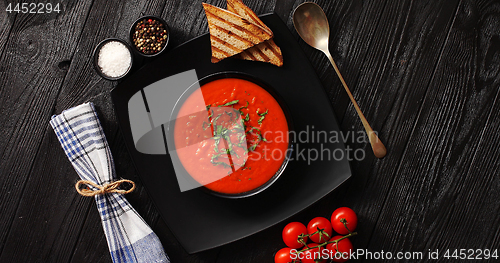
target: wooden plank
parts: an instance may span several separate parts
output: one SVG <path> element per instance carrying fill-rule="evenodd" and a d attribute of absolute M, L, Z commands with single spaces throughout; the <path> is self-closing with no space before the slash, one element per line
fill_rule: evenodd
<path fill-rule="evenodd" d="M 89 230 L 94 237 L 98 236 L 98 238 L 80 238 L 76 247 L 73 253 L 68 256 L 72 256 L 70 260 L 65 262 L 80 262 L 85 263 L 85 262 L 108 263 L 112 262 L 108 248 L 108 245 L 105 238 L 101 238 L 105 236 L 104 235 L 100 218 L 96 211 L 97 209 L 93 202 L 90 208 L 90 212 L 85 222 L 81 233 L 82 237 L 84 236 L 88 237 Z M 100 232 L 100 235 L 94 234 Z"/>
<path fill-rule="evenodd" d="M 118 128 L 108 92 L 116 83 L 103 80 L 94 72 L 91 61 L 92 51 L 99 41 L 107 37 L 119 37 L 125 39 L 128 34 L 128 29 L 134 20 L 141 16 L 141 11 L 146 12 L 150 9 L 159 10 L 163 5 L 162 1 L 141 1 L 98 1 L 92 5 L 88 1 L 85 13 L 68 18 L 86 21 L 85 26 L 74 27 L 68 26 L 69 21 L 64 21 L 67 27 L 63 29 L 50 29 L 54 31 L 76 31 L 82 37 L 73 39 L 64 35 L 62 43 L 54 43 L 62 46 L 66 45 L 68 40 L 72 41 L 74 54 L 65 58 L 72 61 L 65 69 L 69 74 L 56 85 L 47 85 L 46 87 L 54 86 L 55 96 L 50 97 L 52 107 L 32 126 L 44 128 L 45 137 L 32 170 L 24 172 L 30 175 L 26 184 L 24 194 L 15 217 L 3 252 L 0 260 L 13 258 L 25 262 L 42 259 L 54 262 L 67 262 L 72 258 L 74 249 L 81 252 L 86 243 L 91 244 L 94 251 L 107 251 L 107 245 L 99 222 L 99 228 L 95 228 L 94 220 L 85 225 L 91 229 L 82 228 L 87 218 L 94 219 L 97 214 L 93 200 L 80 197 L 75 192 L 73 186 L 77 176 L 62 152 L 57 140 L 51 141 L 55 136 L 52 130 L 48 128 L 48 118 L 52 112 L 59 113 L 63 110 L 90 100 L 96 100 L 102 106 L 101 111 L 104 118 L 101 120 L 113 149 Z M 136 205 L 140 203 L 146 219 L 152 222 L 158 217 L 143 189 L 139 186 L 140 190 L 132 195 Z M 57 170 L 54 165 L 65 167 L 64 173 L 52 174 Z M 48 183 L 48 187 L 40 194 L 40 181 Z M 122 141 L 118 141 L 118 150 L 125 152 Z M 30 250 L 24 250 L 20 243 L 30 244 Z M 124 177 L 133 174 L 134 169 L 128 169 Z M 47 221 L 44 227 L 38 226 L 43 219 Z M 132 167 L 129 161 L 127 166 L 120 166 L 124 169 Z M 42 78 L 54 78 L 49 73 Z M 101 254 L 94 254 L 95 258 L 100 258 Z M 105 258 L 110 261 L 109 251 Z M 44 153 L 55 152 L 54 156 Z M 24 216 L 29 214 L 29 221 Z M 52 192 L 61 193 L 54 196 Z M 97 96 L 102 93 L 108 96 Z M 29 160 L 35 159 L 33 155 Z M 57 46 L 52 48 L 57 51 Z"/>
<path fill-rule="evenodd" d="M 394 175 L 390 170 L 398 165 L 411 131 L 405 130 L 408 123 L 412 125 L 416 119 L 416 113 L 402 109 L 420 107 L 445 40 L 455 13 L 456 6 L 444 6 L 443 2 L 426 2 L 400 1 L 389 4 L 353 1 L 345 4 L 334 1 L 330 3 L 318 2 L 326 11 L 332 30 L 330 48 L 353 92 L 368 118 L 376 129 L 384 128 L 381 135 L 383 139 L 392 138 L 385 143 L 390 151 L 388 156 L 382 161 L 374 160 L 369 147 L 366 143 L 350 139 L 346 144 L 353 149 L 363 149 L 367 153 L 364 160 L 351 162 L 353 177 L 333 193 L 289 220 L 306 223 L 315 216 L 323 216 L 329 218 L 334 209 L 341 206 L 350 206 L 360 215 L 359 236 L 352 239 L 357 248 L 367 247 L 377 219 Z M 330 95 L 337 114 L 344 114 L 342 128 L 345 133 L 350 132 L 356 134 L 363 129 L 342 88 L 326 58 L 319 52 L 305 46 L 305 50 L 309 55 Z M 267 258 L 259 258 L 268 261 L 270 255 L 285 245 L 281 242 L 265 242 L 272 235 L 268 235 L 257 249 L 267 251 Z M 431 65 L 424 70 L 415 70 L 420 65 Z M 397 107 L 386 106 L 397 103 Z"/>
<path fill-rule="evenodd" d="M 280 0 L 276 0 L 274 11 L 285 23 L 289 21 L 289 17 L 290 19 L 292 16 L 293 9 L 295 2 L 295 1 Z"/>
<path fill-rule="evenodd" d="M 484 130 L 482 132 L 479 144 L 474 154 L 470 167 L 465 176 L 464 188 L 460 192 L 454 202 L 456 212 L 449 214 L 448 224 L 437 226 L 443 229 L 435 239 L 430 241 L 431 247 L 451 247 L 450 244 L 446 244 L 446 239 L 457 239 L 465 247 L 487 249 L 493 250 L 500 247 L 500 205 L 498 201 L 500 198 L 500 180 L 497 175 L 500 174 L 500 166 L 497 160 L 500 158 L 500 137 L 497 135 L 500 128 L 500 120 L 499 116 L 500 108 L 500 89 L 496 96 L 494 105 L 491 109 L 489 117 Z M 498 76 L 495 81 L 488 88 L 494 89 L 500 85 Z M 455 222 L 460 222 L 460 226 L 472 226 L 470 227 L 463 227 L 460 232 L 456 230 Z M 475 240 L 474 244 L 466 243 L 468 239 Z M 498 46 L 495 53 L 499 53 Z M 498 66 L 498 60 L 495 64 Z M 498 19 L 493 19 L 498 22 Z"/>
<path fill-rule="evenodd" d="M 0 157 L 2 161 L 0 168 L 2 191 L 0 191 L 0 251 L 3 251 L 13 221 L 26 221 L 26 217 L 22 218 L 16 211 L 28 178 L 33 175 L 33 180 L 37 180 L 38 171 L 32 171 L 35 156 L 39 153 L 39 149 L 46 132 L 55 99 L 66 72 L 58 67 L 59 62 L 72 58 L 81 29 L 84 25 L 86 15 L 90 7 L 90 3 L 81 1 L 61 4 L 62 10 L 60 14 L 55 13 L 34 16 L 26 14 L 20 14 L 16 16 L 10 35 L 7 40 L 4 51 L 0 59 L 3 73 L 0 79 L 1 94 L 0 99 L 0 122 L 2 126 L 0 133 Z M 25 246 L 18 243 L 19 249 L 24 250 Z M 39 224 L 43 224 L 43 220 L 39 220 Z"/>
<path fill-rule="evenodd" d="M 433 75 L 457 9 L 458 1 L 399 1 L 397 6 L 393 3 L 387 5 L 377 26 L 373 33 L 365 31 L 365 34 L 374 34 L 370 44 L 364 51 L 364 55 L 359 62 L 354 61 L 353 72 L 360 71 L 359 75 L 350 85 L 354 95 L 372 127 L 380 132 L 380 137 L 388 149 L 388 155 L 381 161 L 374 157 L 369 144 L 359 140 L 359 132 L 364 130 L 353 107 L 350 103 L 342 122 L 342 128 L 345 133 L 349 131 L 357 135 L 350 138 L 346 144 L 353 149 L 363 149 L 367 156 L 362 160 L 351 162 L 353 177 L 332 196 L 329 201 L 324 201 L 329 207 L 350 206 L 359 214 L 360 222 L 358 229 L 360 235 L 353 239 L 355 246 L 362 248 L 370 248 L 370 237 L 379 235 L 377 221 L 381 206 L 388 201 L 386 197 L 397 174 L 396 170 L 406 149 L 411 133 L 411 128 L 414 124 Z M 359 23 L 370 23 L 369 20 L 362 19 Z M 358 42 L 363 42 L 361 37 Z"/>
<path fill-rule="evenodd" d="M 61 254 L 60 251 L 72 250 L 75 240 L 80 233 L 81 225 L 88 212 L 88 208 L 92 200 L 80 198 L 75 192 L 73 186 L 76 178 L 74 170 L 60 148 L 59 143 L 52 129 L 46 126 L 44 139 L 40 149 L 40 153 L 37 158 L 30 178 L 21 200 L 4 247 L 3 252 L 0 257 L 0 262 L 31 262 L 37 260 L 48 262 L 51 257 L 58 260 L 52 262 L 63 262 L 69 259 L 70 254 Z"/>
<path fill-rule="evenodd" d="M 375 250 L 382 248 L 387 251 L 425 251 L 438 249 L 444 253 L 444 249 L 467 248 L 488 248 L 495 244 L 498 249 L 498 235 L 499 211 L 498 194 L 500 190 L 497 159 L 499 154 L 498 127 L 498 93 L 500 60 L 498 55 L 500 51 L 498 43 L 500 24 L 500 16 L 497 11 L 500 7 L 498 1 L 488 1 L 481 3 L 463 1 L 459 7 L 453 27 L 432 81 L 426 95 L 398 170 L 394 171 L 395 177 L 378 220 L 378 225 L 369 246 Z"/>
<path fill-rule="evenodd" d="M 8 3 L 4 1 L 0 3 L 0 10 L 3 10 L 0 14 L 0 58 L 5 49 L 7 41 L 11 32 L 12 26 L 16 16 L 16 13 L 8 13 L 6 10 L 7 6 L 8 8 Z M 0 66 L 0 78 L 3 78 L 6 73 L 4 68 Z M 0 85 L 0 95 L 1 93 L 2 88 Z"/>
<path fill-rule="evenodd" d="M 425 2 L 401 1 L 385 6 L 379 2 L 371 6 L 369 2 L 360 3 L 355 1 L 350 5 L 340 5 L 334 8 L 325 8 L 330 24 L 339 31 L 332 34 L 330 49 L 333 54 L 346 54 L 337 60 L 357 99 L 369 120 L 371 120 L 375 129 L 384 128 L 381 139 L 392 138 L 386 141 L 390 154 L 382 161 L 374 160 L 369 145 L 350 140 L 346 144 L 353 149 L 364 149 L 367 157 L 363 160 L 351 162 L 354 177 L 333 193 L 308 209 L 290 219 L 307 223 L 312 217 L 319 216 L 330 217 L 332 211 L 339 206 L 351 206 L 360 214 L 359 236 L 353 239 L 355 246 L 362 248 L 367 247 L 372 233 L 376 227 L 376 221 L 394 176 L 393 167 L 397 167 L 411 131 L 406 127 L 416 122 L 417 112 L 405 110 L 420 107 L 439 57 L 456 10 L 456 5 L 442 2 Z M 332 102 L 337 113 L 346 112 L 342 124 L 343 131 L 355 133 L 363 129 L 352 107 L 345 108 L 349 103 L 346 97 L 342 98 L 343 91 L 333 71 L 319 52 L 310 56 L 324 82 L 325 87 L 332 96 Z M 269 244 L 260 247 L 273 247 L 276 252 L 283 244 Z M 418 65 L 429 65 L 422 68 Z M 380 12 L 376 12 L 378 6 Z"/>
<path fill-rule="evenodd" d="M 306 223 L 314 216 L 328 216 L 337 206 L 352 206 L 360 215 L 359 236 L 353 239 L 356 248 L 367 248 L 373 251 L 405 250 L 424 251 L 429 248 L 494 248 L 500 245 L 499 210 L 498 149 L 499 65 L 498 7 L 494 1 L 462 4 L 447 43 L 448 30 L 455 14 L 457 1 L 391 1 L 386 4 L 361 1 L 319 1 L 327 13 L 332 29 L 331 50 L 363 110 L 388 147 L 389 155 L 381 161 L 369 157 L 359 162 L 353 161 L 353 178 L 326 198 L 290 219 Z M 126 178 L 136 178 L 116 125 L 107 92 L 115 85 L 100 79 L 93 71 L 88 57 L 97 42 L 107 36 L 126 37 L 127 26 L 136 18 L 127 16 L 131 10 L 149 10 L 166 18 L 173 30 L 173 46 L 207 31 L 202 9 L 182 1 L 168 1 L 162 12 L 162 2 L 128 1 L 98 12 L 104 3 L 96 3 L 89 18 L 93 28 L 86 28 L 79 42 L 77 36 L 71 37 L 75 42 L 55 56 L 30 51 L 38 48 L 36 41 L 26 45 L 10 38 L 0 59 L 0 93 L 1 122 L 5 129 L 0 130 L 0 154 L 2 162 L 0 182 L 3 186 L 0 196 L 0 208 L 5 211 L 0 220 L 0 250 L 5 245 L 0 261 L 43 261 L 110 262 L 107 246 L 93 200 L 81 198 L 71 191 L 76 176 L 56 176 L 74 174 L 47 124 L 49 115 L 88 100 L 95 100 L 118 167 Z M 270 262 L 274 252 L 283 246 L 280 235 L 285 222 L 258 234 L 223 247 L 191 256 L 186 254 L 161 220 L 156 223 L 158 215 L 139 184 L 139 191 L 127 197 L 156 231 L 174 262 Z M 334 73 L 323 55 L 302 43 L 318 72 L 330 96 L 344 131 L 358 131 L 362 128 Z M 44 18 L 21 17 L 15 21 L 13 34 L 28 33 L 27 40 L 34 39 L 34 30 L 51 31 L 62 27 L 43 28 Z M 256 10 L 265 11 L 270 3 L 244 2 Z M 362 148 L 370 155 L 369 145 L 349 141 L 350 148 Z M 54 112 L 50 106 L 55 100 L 60 86 L 66 76 Z M 41 193 L 40 188 L 57 193 L 51 196 Z M 298 5 L 298 1 L 291 5 L 287 2 L 282 11 Z M 46 64 L 56 67 L 47 75 Z M 224 6 L 223 1 L 215 1 L 216 6 Z M 290 17 L 286 24 L 292 29 Z M 86 19 L 83 15 L 71 19 Z"/>

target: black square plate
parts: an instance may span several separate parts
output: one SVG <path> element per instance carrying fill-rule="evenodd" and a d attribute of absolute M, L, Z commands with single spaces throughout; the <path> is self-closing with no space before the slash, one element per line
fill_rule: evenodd
<path fill-rule="evenodd" d="M 147 65 L 118 85 L 112 92 L 112 96 L 118 120 L 128 149 L 143 183 L 166 223 L 189 254 L 212 248 L 246 237 L 273 225 L 304 209 L 330 192 L 351 176 L 348 159 L 335 160 L 340 156 L 338 150 L 335 159 L 324 150 L 323 160 L 306 160 L 309 149 L 319 151 L 326 148 L 332 152 L 339 149 L 344 152 L 344 145 L 340 142 L 312 142 L 311 134 L 315 136 L 317 131 L 325 131 L 330 134 L 340 133 L 332 108 L 322 85 L 308 59 L 287 27 L 276 14 L 268 14 L 260 18 L 273 30 L 275 43 L 281 47 L 284 58 L 284 66 L 280 68 L 267 63 L 247 61 L 230 58 L 215 64 L 210 62 L 211 52 L 209 35 L 206 34 L 185 43 Z M 309 131 L 309 142 L 305 142 L 305 135 L 297 142 L 289 164 L 279 180 L 263 192 L 251 197 L 240 199 L 227 199 L 210 195 L 198 189 L 180 192 L 170 157 L 169 155 L 154 155 L 142 154 L 135 149 L 131 132 L 128 109 L 128 101 L 134 94 L 150 84 L 170 76 L 193 69 L 196 71 L 198 78 L 225 71 L 241 72 L 254 76 L 272 86 L 284 100 L 288 107 L 293 120 L 295 132 Z"/>

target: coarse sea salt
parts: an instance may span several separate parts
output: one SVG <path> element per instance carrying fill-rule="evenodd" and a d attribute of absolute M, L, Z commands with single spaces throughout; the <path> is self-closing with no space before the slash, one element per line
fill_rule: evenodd
<path fill-rule="evenodd" d="M 122 76 L 127 73 L 127 72 L 131 66 L 132 60 L 131 53 L 129 49 L 122 43 L 117 41 L 110 41 L 103 45 L 99 51 L 98 60 L 98 65 L 104 75 L 114 78 Z"/>

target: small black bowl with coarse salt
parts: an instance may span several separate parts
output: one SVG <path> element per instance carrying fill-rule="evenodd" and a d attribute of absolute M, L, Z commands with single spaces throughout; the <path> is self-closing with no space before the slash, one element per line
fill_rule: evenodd
<path fill-rule="evenodd" d="M 140 18 L 133 23 L 130 29 L 130 41 L 134 50 L 139 54 L 145 57 L 153 57 L 158 55 L 162 53 L 166 48 L 168 44 L 170 34 L 167 23 L 162 18 L 155 16 L 149 15 Z"/>
<path fill-rule="evenodd" d="M 123 40 L 115 38 L 108 38 L 99 43 L 94 50 L 93 55 L 93 61 L 94 67 L 98 74 L 102 77 L 109 80 L 118 80 L 126 76 L 131 70 L 133 63 L 133 56 L 131 47 Z"/>

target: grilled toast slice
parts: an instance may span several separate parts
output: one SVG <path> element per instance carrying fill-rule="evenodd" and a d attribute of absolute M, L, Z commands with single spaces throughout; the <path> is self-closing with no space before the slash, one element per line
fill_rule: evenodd
<path fill-rule="evenodd" d="M 227 0 L 227 10 L 240 16 L 251 22 L 252 22 L 264 28 L 270 32 L 272 32 L 258 17 L 253 11 L 240 0 Z"/>
<path fill-rule="evenodd" d="M 272 39 L 264 41 L 264 42 L 247 49 L 234 57 L 247 60 L 257 61 L 268 62 L 277 66 L 280 67 L 283 65 L 283 58 L 281 50 L 275 43 Z M 228 11 L 232 12 L 254 23 L 270 30 L 258 17 L 255 13 L 240 0 L 227 0 L 227 7 Z"/>
<path fill-rule="evenodd" d="M 236 14 L 209 4 L 203 3 L 204 10 L 207 17 L 209 27 L 212 50 L 212 62 L 217 62 L 223 59 L 240 53 L 244 50 L 261 43 L 272 38 L 272 31 L 257 24 L 255 24 Z"/>
<path fill-rule="evenodd" d="M 283 66 L 283 58 L 281 50 L 275 43 L 273 39 L 271 39 L 252 47 L 234 56 L 237 58 L 247 60 L 256 61 L 267 62 L 275 65 L 279 67 Z"/>

